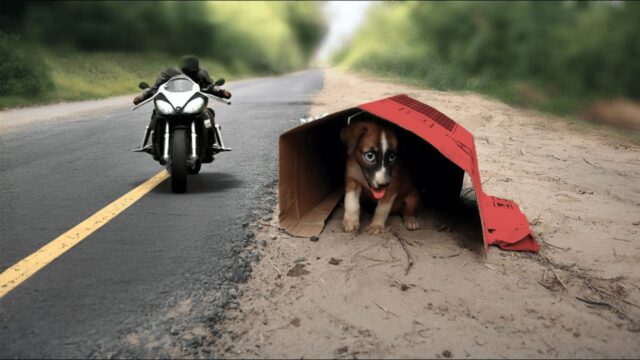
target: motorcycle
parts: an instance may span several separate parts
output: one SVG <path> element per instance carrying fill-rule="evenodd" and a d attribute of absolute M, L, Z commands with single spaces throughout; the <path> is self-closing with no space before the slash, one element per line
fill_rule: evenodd
<path fill-rule="evenodd" d="M 199 85 L 186 76 L 181 74 L 173 77 L 159 87 L 158 91 L 148 99 L 138 104 L 131 109 L 133 111 L 148 103 L 153 101 L 155 109 L 152 115 L 156 119 L 146 128 L 141 147 L 131 151 L 138 152 L 145 152 L 151 154 L 155 160 L 166 167 L 171 176 L 171 188 L 174 193 L 185 193 L 187 188 L 187 174 L 193 175 L 198 174 L 203 163 L 212 163 L 215 154 L 232 150 L 224 145 L 221 134 L 221 127 L 215 123 L 213 111 L 207 107 L 209 100 L 220 102 L 228 105 L 232 102 L 206 92 L 224 84 L 224 79 L 219 79 L 207 89 L 200 89 Z M 138 87 L 143 90 L 150 88 L 147 83 L 141 82 Z M 150 138 L 152 144 L 146 144 Z"/>

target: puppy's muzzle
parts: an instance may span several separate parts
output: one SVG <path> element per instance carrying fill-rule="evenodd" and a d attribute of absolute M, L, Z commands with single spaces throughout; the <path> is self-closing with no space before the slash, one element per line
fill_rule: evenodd
<path fill-rule="evenodd" d="M 374 188 L 378 189 L 386 187 L 390 184 L 391 180 L 391 174 L 383 168 L 375 172 L 371 184 L 370 184 L 372 188 Z"/>

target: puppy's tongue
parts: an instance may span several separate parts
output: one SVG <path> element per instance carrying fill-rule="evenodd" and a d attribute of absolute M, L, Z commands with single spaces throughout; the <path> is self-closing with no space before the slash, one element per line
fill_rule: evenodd
<path fill-rule="evenodd" d="M 372 194 L 373 192 L 373 197 L 377 200 L 379 200 L 384 196 L 386 191 L 385 188 L 375 189 L 371 188 Z"/>

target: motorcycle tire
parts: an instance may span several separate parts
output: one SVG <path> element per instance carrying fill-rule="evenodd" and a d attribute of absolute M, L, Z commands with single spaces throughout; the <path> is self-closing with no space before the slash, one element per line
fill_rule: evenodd
<path fill-rule="evenodd" d="M 198 160 L 196 160 L 196 164 L 193 167 L 189 166 L 187 170 L 189 175 L 195 175 L 199 173 L 201 169 L 201 162 L 198 158 Z"/>
<path fill-rule="evenodd" d="M 187 159 L 187 135 L 185 129 L 176 129 L 173 133 L 171 139 L 171 153 L 170 157 L 171 165 L 171 188 L 174 193 L 182 193 L 186 192 L 187 184 L 187 174 L 188 170 Z"/>

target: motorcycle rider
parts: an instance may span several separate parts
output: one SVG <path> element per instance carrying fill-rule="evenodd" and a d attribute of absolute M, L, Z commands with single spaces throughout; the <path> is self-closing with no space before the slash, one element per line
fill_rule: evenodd
<path fill-rule="evenodd" d="M 161 72 L 160 76 L 152 87 L 144 90 L 142 94 L 136 96 L 133 100 L 134 105 L 136 105 L 152 96 L 157 92 L 161 85 L 165 83 L 174 76 L 182 74 L 186 75 L 201 87 L 201 91 L 209 93 L 222 98 L 228 99 L 232 96 L 230 92 L 215 86 L 208 72 L 204 69 L 200 68 L 198 59 L 192 55 L 187 55 L 182 57 L 179 64 L 180 71 L 174 68 L 168 68 Z M 148 131 L 155 129 L 157 118 L 156 110 L 154 110 L 149 124 Z M 209 108 L 206 112 L 213 126 L 215 123 L 215 112 Z M 155 152 L 153 148 L 153 142 L 148 147 L 148 151 L 153 154 Z"/>
<path fill-rule="evenodd" d="M 231 98 L 231 93 L 227 91 L 214 86 L 211 78 L 206 70 L 199 67 L 199 61 L 195 56 L 187 55 L 180 60 L 180 71 L 174 68 L 168 68 L 164 70 L 156 81 L 153 87 L 148 88 L 140 95 L 135 97 L 133 101 L 134 105 L 136 105 L 154 95 L 162 84 L 166 83 L 171 77 L 181 74 L 186 75 L 199 85 L 202 90 L 217 96 L 228 99 Z"/>

